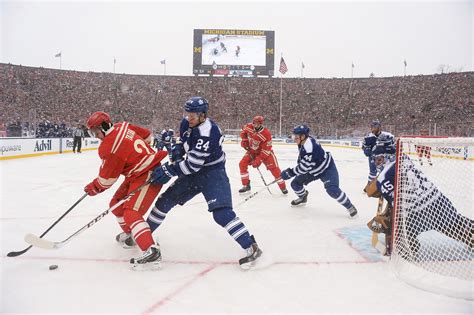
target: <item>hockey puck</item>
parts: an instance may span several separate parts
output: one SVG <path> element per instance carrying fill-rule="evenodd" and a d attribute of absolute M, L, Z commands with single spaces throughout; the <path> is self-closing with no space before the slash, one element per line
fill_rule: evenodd
<path fill-rule="evenodd" d="M 49 270 L 56 270 L 58 267 L 58 265 L 50 265 L 49 268 Z"/>

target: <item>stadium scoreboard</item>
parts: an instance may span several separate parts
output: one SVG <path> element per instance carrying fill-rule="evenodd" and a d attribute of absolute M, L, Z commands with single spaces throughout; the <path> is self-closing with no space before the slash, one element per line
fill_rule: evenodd
<path fill-rule="evenodd" d="M 197 75 L 202 74 L 249 76 L 260 75 L 274 76 L 274 31 L 258 30 L 216 29 L 194 29 L 193 58 L 193 74 Z"/>

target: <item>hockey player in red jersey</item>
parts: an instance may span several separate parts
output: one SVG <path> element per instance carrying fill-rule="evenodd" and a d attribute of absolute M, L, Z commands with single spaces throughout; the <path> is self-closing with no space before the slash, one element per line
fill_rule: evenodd
<path fill-rule="evenodd" d="M 239 164 L 241 179 L 243 187 L 239 191 L 239 193 L 244 193 L 251 190 L 249 175 L 248 170 L 248 166 L 251 165 L 255 168 L 257 168 L 263 163 L 277 180 L 280 176 L 281 170 L 280 170 L 277 159 L 272 149 L 272 136 L 269 130 L 263 126 L 264 118 L 261 116 L 255 116 L 252 123 L 243 126 L 240 135 L 241 139 L 241 145 L 246 151 L 246 152 Z M 288 194 L 285 183 L 281 178 L 277 182 L 283 194 Z"/>
<path fill-rule="evenodd" d="M 110 208 L 128 194 L 146 182 L 149 178 L 153 168 L 159 165 L 161 160 L 168 155 L 165 151 L 155 152 L 150 145 L 153 136 L 150 131 L 141 127 L 125 122 L 113 124 L 110 117 L 107 113 L 98 111 L 92 114 L 87 121 L 87 126 L 96 137 L 102 140 L 98 150 L 98 154 L 102 161 L 98 176 L 84 188 L 88 195 L 93 196 L 110 188 L 118 179 L 120 175 L 124 175 L 125 179 L 110 201 Z M 116 240 L 125 248 L 131 248 L 137 244 L 144 253 L 141 257 L 131 259 L 132 268 L 136 269 L 151 266 L 158 266 L 161 261 L 161 253 L 159 247 L 154 241 L 148 224 L 143 217 L 158 194 L 163 185 L 147 185 L 120 206 L 113 211 L 123 232 L 117 235 Z"/>

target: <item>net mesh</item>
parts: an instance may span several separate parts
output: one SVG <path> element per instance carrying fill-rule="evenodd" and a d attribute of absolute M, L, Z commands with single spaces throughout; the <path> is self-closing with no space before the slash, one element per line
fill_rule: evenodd
<path fill-rule="evenodd" d="M 473 287 L 474 281 L 473 233 L 474 159 L 474 138 L 441 138 L 415 137 L 413 138 L 399 138 L 397 146 L 397 168 L 395 194 L 395 203 L 393 213 L 393 244 L 391 260 L 392 270 L 401 278 L 411 284 L 426 290 L 461 298 L 474 299 Z"/>

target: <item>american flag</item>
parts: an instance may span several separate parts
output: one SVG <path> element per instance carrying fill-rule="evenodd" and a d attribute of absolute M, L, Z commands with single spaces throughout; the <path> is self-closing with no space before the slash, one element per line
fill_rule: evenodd
<path fill-rule="evenodd" d="M 287 66 L 282 56 L 281 58 L 279 70 L 280 73 L 284 75 L 288 70 Z"/>

